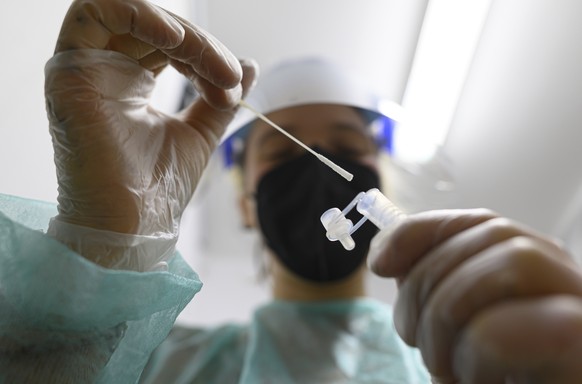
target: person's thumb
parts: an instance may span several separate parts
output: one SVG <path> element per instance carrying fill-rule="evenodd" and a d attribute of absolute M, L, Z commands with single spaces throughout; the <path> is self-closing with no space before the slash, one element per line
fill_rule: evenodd
<path fill-rule="evenodd" d="M 454 358 L 454 371 L 461 382 L 482 383 L 504 383 L 508 382 L 564 383 L 580 383 L 582 372 L 580 357 L 582 353 L 582 300 L 574 296 L 565 295 L 545 298 L 508 302 L 494 307 L 477 316 L 458 340 Z"/>
<path fill-rule="evenodd" d="M 246 59 L 240 61 L 243 72 L 243 76 L 240 84 L 238 87 L 225 91 L 221 94 L 214 94 L 207 92 L 197 99 L 182 112 L 182 120 L 189 125 L 198 130 L 206 137 L 218 144 L 223 133 L 228 125 L 233 119 L 239 107 L 238 103 L 240 99 L 245 97 L 256 82 L 258 75 L 258 64 L 253 60 Z M 220 97 L 225 98 L 232 98 L 228 102 L 235 106 L 228 109 L 217 108 L 212 100 Z M 221 101 L 218 105 L 224 105 L 224 101 Z M 198 84 L 196 89 L 200 89 L 200 84 Z"/>

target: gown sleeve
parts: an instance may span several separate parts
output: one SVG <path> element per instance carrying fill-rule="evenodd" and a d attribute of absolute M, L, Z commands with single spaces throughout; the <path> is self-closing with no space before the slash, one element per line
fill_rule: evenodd
<path fill-rule="evenodd" d="M 95 382 L 100 383 L 136 383 L 153 350 L 167 337 L 179 313 L 201 288 L 202 284 L 197 275 L 177 253 L 170 259 L 168 272 L 140 272 L 105 269 L 85 259 L 45 233 L 50 218 L 56 215 L 56 205 L 4 195 L 0 195 L 0 382 L 55 383 Z"/>

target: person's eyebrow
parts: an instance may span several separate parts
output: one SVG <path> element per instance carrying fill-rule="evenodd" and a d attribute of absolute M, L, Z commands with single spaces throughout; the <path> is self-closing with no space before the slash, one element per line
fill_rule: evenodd
<path fill-rule="evenodd" d="M 341 122 L 335 122 L 331 124 L 332 129 L 336 132 L 337 135 L 346 135 L 355 134 L 360 135 L 364 137 L 368 140 L 374 141 L 374 136 L 371 129 L 366 125 L 361 125 L 356 123 L 339 121 Z"/>
<path fill-rule="evenodd" d="M 364 125 L 360 125 L 355 123 L 339 121 L 333 121 L 329 125 L 334 131 L 343 132 L 354 132 L 362 134 L 370 138 L 372 137 L 371 131 Z M 271 140 L 279 137 L 279 135 L 286 138 L 282 133 L 278 131 L 273 128 L 273 129 L 266 131 L 257 139 L 257 143 L 259 146 L 263 146 Z M 295 137 L 294 133 L 295 127 L 287 125 L 279 126 Z"/>
<path fill-rule="evenodd" d="M 330 126 L 335 129 L 337 130 L 344 131 L 352 131 L 359 132 L 364 134 L 368 134 L 369 130 L 366 126 L 360 125 L 354 123 L 340 122 L 333 122 Z"/>
<path fill-rule="evenodd" d="M 260 147 L 264 145 L 271 140 L 274 139 L 278 138 L 278 136 L 282 137 L 288 140 L 291 140 L 288 138 L 280 132 L 275 129 L 271 127 L 270 126 L 270 130 L 266 131 L 257 139 L 257 143 Z M 287 126 L 279 126 L 282 128 L 286 131 L 292 134 L 293 130 L 293 127 Z"/>

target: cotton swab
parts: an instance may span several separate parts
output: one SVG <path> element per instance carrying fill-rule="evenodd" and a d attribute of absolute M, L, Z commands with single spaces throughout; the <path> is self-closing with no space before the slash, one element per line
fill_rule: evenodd
<path fill-rule="evenodd" d="M 261 113 L 254 108 L 242 99 L 239 103 L 241 106 L 249 110 L 253 113 L 260 119 L 279 131 L 299 145 L 309 152 L 315 156 L 322 162 L 344 178 L 348 181 L 350 181 L 353 179 L 353 175 L 330 160 L 324 156 L 316 152 L 307 146 L 299 140 L 280 127 Z"/>

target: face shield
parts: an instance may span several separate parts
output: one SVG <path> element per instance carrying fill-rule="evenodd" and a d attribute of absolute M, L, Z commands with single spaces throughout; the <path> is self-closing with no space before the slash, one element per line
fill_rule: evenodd
<path fill-rule="evenodd" d="M 349 106 L 358 109 L 369 124 L 374 138 L 378 145 L 390 153 L 392 146 L 392 133 L 395 121 L 380 110 L 381 101 L 367 86 L 352 73 L 335 63 L 319 58 L 304 58 L 284 62 L 274 67 L 265 73 L 260 75 L 256 86 L 246 98 L 246 102 L 259 112 L 265 115 L 286 108 L 312 104 L 333 104 Z M 228 126 L 223 138 L 222 148 L 224 152 L 226 165 L 232 164 L 236 155 L 244 145 L 244 138 L 257 117 L 250 111 L 242 107 L 232 123 Z"/>

